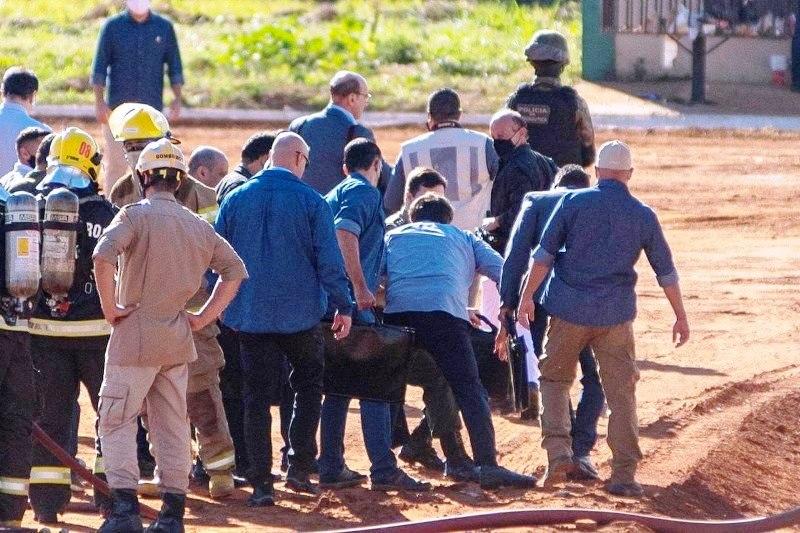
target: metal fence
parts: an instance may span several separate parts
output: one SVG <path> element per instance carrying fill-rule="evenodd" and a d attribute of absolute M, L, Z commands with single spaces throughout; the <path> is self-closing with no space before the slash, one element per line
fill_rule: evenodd
<path fill-rule="evenodd" d="M 607 30 L 625 33 L 636 33 L 682 35 L 689 33 L 691 27 L 702 28 L 705 34 L 712 35 L 775 38 L 789 38 L 794 32 L 798 0 L 603 0 L 603 26 Z"/>

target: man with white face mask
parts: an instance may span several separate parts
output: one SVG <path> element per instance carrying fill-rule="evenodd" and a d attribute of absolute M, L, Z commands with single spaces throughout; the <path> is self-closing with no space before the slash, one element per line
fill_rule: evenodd
<path fill-rule="evenodd" d="M 18 154 L 15 143 L 16 138 L 25 128 L 34 127 L 50 130 L 51 129 L 28 115 L 33 107 L 39 83 L 34 73 L 21 67 L 11 67 L 5 71 L 0 88 L 2 95 L 2 101 L 0 105 L 0 176 L 10 172 L 18 158 Z"/>
<path fill-rule="evenodd" d="M 132 102 L 148 104 L 159 111 L 163 109 L 164 67 L 165 63 L 174 98 L 169 109 L 169 120 L 177 120 L 181 109 L 181 91 L 184 81 L 180 53 L 174 28 L 172 22 L 151 10 L 149 0 L 126 0 L 126 10 L 108 19 L 101 30 L 92 67 L 91 81 L 94 87 L 96 118 L 104 126 L 105 144 L 103 172 L 104 190 L 109 191 L 116 180 L 123 175 L 128 166 L 123 158 L 122 146 L 114 140 L 107 125 L 111 111 L 124 102 Z"/>

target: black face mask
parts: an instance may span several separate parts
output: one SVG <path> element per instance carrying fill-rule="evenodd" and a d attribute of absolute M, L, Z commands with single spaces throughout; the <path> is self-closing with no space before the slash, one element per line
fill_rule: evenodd
<path fill-rule="evenodd" d="M 35 168 L 36 164 L 36 159 L 35 155 L 32 155 L 28 160 L 26 163 L 28 167 Z"/>
<path fill-rule="evenodd" d="M 493 145 L 496 152 L 500 158 L 504 158 L 510 154 L 516 147 L 511 140 L 503 139 L 493 139 Z"/>

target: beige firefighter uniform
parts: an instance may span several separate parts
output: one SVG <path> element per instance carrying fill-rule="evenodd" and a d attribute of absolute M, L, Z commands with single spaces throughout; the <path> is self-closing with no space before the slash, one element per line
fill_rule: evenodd
<path fill-rule="evenodd" d="M 93 256 L 114 264 L 121 257 L 116 300 L 123 306 L 139 306 L 113 328 L 107 351 L 105 375 L 101 390 L 99 432 L 101 443 L 110 452 L 105 455 L 106 473 L 110 487 L 117 489 L 137 489 L 139 475 L 135 445 L 136 419 L 144 406 L 149 414 L 150 439 L 157 462 L 157 478 L 161 492 L 187 492 L 190 466 L 190 444 L 186 402 L 189 373 L 187 364 L 198 358 L 185 312 L 189 300 L 196 295 L 208 267 L 218 272 L 222 280 L 245 279 L 246 273 L 243 263 L 227 242 L 216 234 L 213 228 L 179 205 L 171 193 L 157 192 L 149 199 L 123 208 L 102 236 Z"/>
<path fill-rule="evenodd" d="M 216 337 L 220 331 L 215 323 L 193 335 L 198 356 L 197 360 L 189 364 L 188 391 L 187 399 L 190 423 L 195 426 L 200 458 L 208 474 L 231 471 L 235 465 L 234 447 L 228 426 L 219 385 L 219 371 L 224 365 L 224 355 Z M 213 224 L 216 216 L 217 207 L 215 191 L 188 175 L 181 183 L 174 196 L 179 203 Z M 138 179 L 130 171 L 112 187 L 110 196 L 111 202 L 119 207 L 140 201 L 144 196 Z M 190 301 L 187 308 L 194 311 L 208 298 L 207 290 L 201 289 Z"/>

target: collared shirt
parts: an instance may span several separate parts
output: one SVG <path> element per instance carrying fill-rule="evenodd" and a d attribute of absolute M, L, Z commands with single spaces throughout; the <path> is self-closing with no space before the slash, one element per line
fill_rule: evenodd
<path fill-rule="evenodd" d="M 161 366 L 188 363 L 197 358 L 190 327 L 184 311 L 188 302 L 200 289 L 205 272 L 209 268 L 217 272 L 223 281 L 246 279 L 247 273 L 241 260 L 227 242 L 219 236 L 209 224 L 187 209 L 179 205 L 172 194 L 158 191 L 149 198 L 123 208 L 102 235 L 93 254 L 113 264 L 120 258 L 119 281 L 117 287 L 117 302 L 123 306 L 138 305 L 136 309 L 113 328 L 107 351 L 107 364 L 138 366 Z"/>
<path fill-rule="evenodd" d="M 333 213 L 335 229 L 349 232 L 358 238 L 360 262 L 367 288 L 374 294 L 378 288 L 380 271 L 384 250 L 385 225 L 380 192 L 360 173 L 352 173 L 324 197 Z M 374 316 L 370 310 L 358 312 L 358 320 L 364 322 L 374 322 Z"/>
<path fill-rule="evenodd" d="M 319 194 L 288 171 L 270 167 L 262 171 L 233 191 L 223 200 L 215 226 L 220 235 L 229 241 L 243 259 L 250 274 L 223 317 L 223 323 L 232 329 L 249 333 L 293 333 L 306 330 L 318 324 L 327 309 L 327 298 L 340 313 L 351 315 L 353 307 L 342 257 L 335 234 L 333 219 L 329 206 Z"/>
<path fill-rule="evenodd" d="M 540 244 L 534 251 L 535 260 L 554 265 L 553 275 L 541 301 L 550 314 L 579 325 L 602 327 L 620 324 L 634 319 L 636 315 L 635 287 L 637 276 L 634 267 L 643 249 L 661 287 L 671 286 L 679 281 L 669 248 L 655 212 L 630 194 L 626 185 L 618 181 L 605 179 L 600 181 L 597 186 L 568 193 L 560 202 L 545 228 Z"/>
<path fill-rule="evenodd" d="M 502 271 L 500 286 L 501 306 L 513 309 L 518 308 L 521 286 L 523 277 L 527 270 L 533 249 L 538 245 L 547 222 L 557 204 L 571 190 L 566 188 L 558 188 L 550 191 L 531 192 L 525 195 L 518 215 L 511 232 Z M 537 291 L 534 300 L 538 302 L 547 284 L 545 280 Z"/>
<path fill-rule="evenodd" d="M 451 201 L 454 211 L 453 224 L 465 230 L 472 230 L 480 225 L 489 207 L 492 183 L 498 171 L 499 160 L 490 137 L 483 133 L 463 128 L 455 122 L 405 141 L 401 146 L 384 201 L 386 209 L 392 211 L 398 210 L 402 206 L 407 177 L 415 167 L 422 166 L 433 168 L 443 175 L 447 181 L 445 196 Z"/>
<path fill-rule="evenodd" d="M 107 87 L 107 104 L 112 108 L 127 102 L 135 102 L 148 104 L 159 110 L 163 109 L 164 66 L 166 64 L 171 85 L 183 85 L 184 81 L 180 53 L 174 27 L 169 20 L 152 11 L 144 22 L 137 23 L 127 10 L 106 21 L 100 32 L 92 69 L 92 84 Z"/>
<path fill-rule="evenodd" d="M 375 137 L 370 129 L 357 122 L 351 113 L 338 105 L 329 103 L 322 111 L 295 119 L 289 126 L 289 130 L 300 135 L 310 147 L 309 162 L 301 180 L 324 196 L 345 178 L 342 168 L 344 148 L 351 140 L 361 137 L 374 141 Z M 384 162 L 378 188 L 385 189 L 391 174 L 391 166 Z"/>
<path fill-rule="evenodd" d="M 48 126 L 30 117 L 24 106 L 15 102 L 6 101 L 0 104 L 0 176 L 4 175 L 11 171 L 18 160 L 18 156 L 16 148 L 16 139 L 20 132 L 26 128 L 31 127 L 37 127 L 50 130 Z"/>
<path fill-rule="evenodd" d="M 443 311 L 461 319 L 468 320 L 467 312 L 469 289 L 477 272 L 499 282 L 503 258 L 487 244 L 473 235 L 452 225 L 427 222 L 415 222 L 387 233 L 384 271 L 386 278 L 386 313 Z"/>
<path fill-rule="evenodd" d="M 15 162 L 12 170 L 0 178 L 0 186 L 8 191 L 11 183 L 22 178 L 34 169 L 20 161 Z"/>
<path fill-rule="evenodd" d="M 236 168 L 222 179 L 218 184 L 216 188 L 217 200 L 218 205 L 221 204 L 224 199 L 230 192 L 243 184 L 253 176 L 253 175 L 244 164 L 239 164 Z"/>

